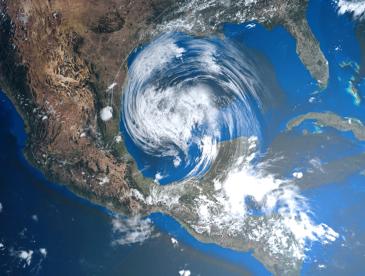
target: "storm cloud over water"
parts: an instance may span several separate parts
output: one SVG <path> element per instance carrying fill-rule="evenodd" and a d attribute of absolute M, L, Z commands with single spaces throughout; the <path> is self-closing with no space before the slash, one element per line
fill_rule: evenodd
<path fill-rule="evenodd" d="M 341 14 L 349 13 L 353 15 L 354 19 L 364 20 L 365 18 L 365 1 L 363 0 L 339 0 L 337 1 L 338 9 L 338 13 Z"/>
<path fill-rule="evenodd" d="M 259 79 L 254 60 L 231 42 L 225 41 L 195 38 L 180 34 L 168 34 L 160 37 L 154 41 L 138 55 L 130 67 L 128 82 L 124 92 L 123 103 L 123 122 L 129 135 L 137 147 L 147 154 L 158 157 L 167 157 L 176 168 L 182 166 L 186 168 L 186 176 L 196 175 L 205 172 L 216 156 L 219 142 L 242 136 L 261 136 L 261 129 L 259 117 L 262 107 L 262 94 L 267 92 Z"/>

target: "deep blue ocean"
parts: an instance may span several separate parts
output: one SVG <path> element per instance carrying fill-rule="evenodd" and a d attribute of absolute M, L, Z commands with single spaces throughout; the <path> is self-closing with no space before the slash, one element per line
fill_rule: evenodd
<path fill-rule="evenodd" d="M 138 244 L 124 246 L 111 244 L 115 237 L 112 230 L 112 220 L 115 214 L 74 195 L 61 185 L 48 182 L 40 172 L 30 166 L 24 158 L 22 151 L 26 142 L 23 122 L 5 94 L 0 92 L 0 245 L 0 275 L 147 275 L 178 275 L 179 270 L 188 269 L 195 275 L 271 275 L 250 253 L 242 253 L 199 242 L 190 235 L 173 219 L 162 214 L 150 215 L 159 236 Z M 311 111 L 332 111 L 342 116 L 355 117 L 365 123 L 365 85 L 360 86 L 361 102 L 356 104 L 352 95 L 347 92 L 348 82 L 355 72 L 350 68 L 341 68 L 340 62 L 360 62 L 360 49 L 354 33 L 355 25 L 350 16 L 338 16 L 334 6 L 325 0 L 310 1 L 307 19 L 329 63 L 330 69 L 330 79 L 328 87 L 321 91 L 295 53 L 295 40 L 280 26 L 270 31 L 258 24 L 253 28 L 246 28 L 246 25 L 225 24 L 224 33 L 226 37 L 253 49 L 266 57 L 274 69 L 278 82 L 285 93 L 285 108 L 278 114 L 268 110 L 263 119 L 269 130 L 264 133 L 264 145 L 268 145 L 293 117 Z M 363 211 L 365 199 L 364 176 L 355 175 L 337 182 L 303 191 L 312 206 L 316 221 L 328 224 L 342 236 L 336 242 L 326 245 L 314 244 L 303 267 L 302 275 L 363 275 L 365 247 L 365 215 Z M 121 126 L 129 150 L 146 176 L 153 177 L 157 167 L 146 169 L 146 164 L 156 162 L 137 151 Z M 30 266 L 18 257 L 21 250 L 34 251 Z M 365 146 L 357 142 L 355 149 L 359 153 L 363 152 Z M 328 153 L 335 158 L 344 155 L 341 151 Z M 170 237 L 175 237 L 180 243 L 176 248 L 171 242 Z M 343 133 L 346 138 L 355 141 L 351 133 Z M 185 173 L 181 172 L 173 177 L 177 179 Z M 46 249 L 46 256 L 42 255 L 40 249 Z M 159 163 L 158 168 L 165 165 Z"/>

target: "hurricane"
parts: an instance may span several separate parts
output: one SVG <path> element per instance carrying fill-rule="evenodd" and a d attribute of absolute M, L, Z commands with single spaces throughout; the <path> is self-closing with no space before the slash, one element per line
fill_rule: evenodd
<path fill-rule="evenodd" d="M 166 158 L 176 168 L 181 167 L 187 170 L 185 177 L 201 175 L 207 170 L 216 157 L 220 141 L 230 140 L 242 136 L 249 136 L 261 137 L 261 124 L 258 114 L 263 106 L 259 96 L 264 93 L 264 88 L 260 82 L 255 62 L 247 55 L 230 42 L 213 39 L 194 38 L 181 34 L 167 34 L 161 36 L 144 49 L 130 67 L 128 82 L 124 92 L 123 103 L 123 121 L 128 134 L 139 149 L 152 156 Z"/>
<path fill-rule="evenodd" d="M 151 170 L 157 184 L 164 178 L 170 179 L 164 183 L 171 187 L 165 190 L 153 188 L 149 197 L 144 201 L 151 206 L 159 206 L 170 213 L 188 209 L 191 216 L 186 218 L 187 222 L 193 230 L 201 235 L 218 236 L 225 232 L 228 237 L 244 241 L 248 244 L 256 244 L 259 249 L 262 245 L 272 258 L 288 258 L 294 263 L 305 259 L 305 252 L 313 241 L 318 241 L 325 244 L 338 239 L 338 234 L 325 223 L 315 223 L 309 203 L 290 177 L 282 178 L 265 171 L 266 161 L 261 157 L 265 155 L 264 145 L 268 126 L 267 113 L 278 100 L 267 79 L 267 75 L 259 66 L 259 60 L 253 51 L 228 39 L 195 37 L 180 33 L 168 33 L 160 36 L 148 44 L 137 49 L 129 68 L 127 82 L 123 90 L 122 107 L 122 129 L 125 129 L 125 137 L 130 140 L 133 147 L 144 154 L 141 170 Z M 189 205 L 183 206 L 180 200 L 184 193 L 189 194 Z M 179 175 L 172 181 L 168 174 Z"/>

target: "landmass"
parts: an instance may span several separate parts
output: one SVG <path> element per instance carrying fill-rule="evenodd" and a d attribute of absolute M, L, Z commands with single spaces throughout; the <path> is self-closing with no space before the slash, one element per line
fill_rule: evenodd
<path fill-rule="evenodd" d="M 365 77 L 365 23 L 364 21 L 360 21 L 357 26 L 356 29 L 356 36 L 360 46 L 360 51 L 361 59 L 358 73 L 355 78 L 355 85 L 362 81 Z"/>
<path fill-rule="evenodd" d="M 356 37 L 358 41 L 360 48 L 360 65 L 353 61 L 344 61 L 339 64 L 340 67 L 344 69 L 349 69 L 354 73 L 348 81 L 348 85 L 346 91 L 352 96 L 354 100 L 354 104 L 358 106 L 361 104 L 364 96 L 362 92 L 361 86 L 364 82 L 365 78 L 365 24 L 363 20 L 357 23 L 355 31 Z"/>
<path fill-rule="evenodd" d="M 336 151 L 341 154 L 346 153 L 344 157 L 335 159 L 330 162 L 311 157 L 308 161 L 304 160 L 301 162 L 308 162 L 310 168 L 305 172 L 301 178 L 296 180 L 298 186 L 302 189 L 306 189 L 329 184 L 337 183 L 355 174 L 364 174 L 363 165 L 365 161 L 365 155 L 362 150 L 357 154 L 348 154 L 354 151 L 354 145 L 350 139 L 355 139 L 360 142 L 365 142 L 365 126 L 361 121 L 355 118 L 348 117 L 344 117 L 332 112 L 311 112 L 295 117 L 287 123 L 286 131 L 271 145 L 273 152 L 281 152 L 285 158 L 274 162 L 273 168 L 269 168 L 269 172 L 275 170 L 276 173 L 280 172 L 280 167 L 285 167 L 290 168 L 290 164 L 285 162 L 289 159 L 292 164 L 295 159 L 291 156 L 297 152 L 296 148 L 300 147 L 305 150 L 307 156 L 311 156 L 313 151 L 316 157 L 321 148 L 332 145 L 335 147 L 340 144 L 341 148 Z M 321 128 L 325 127 L 330 128 L 336 133 L 315 133 L 305 132 L 305 134 L 295 135 L 291 132 L 306 121 L 310 121 Z M 351 133 L 354 136 L 345 142 L 345 138 L 337 135 L 339 131 Z M 280 144 L 288 144 L 287 140 L 295 141 L 292 145 L 293 149 L 283 149 Z M 267 159 L 273 158 L 272 154 L 268 154 Z M 294 163 L 300 164 L 300 162 L 294 161 Z M 303 163 L 303 167 L 307 166 Z"/>
<path fill-rule="evenodd" d="M 219 33 L 219 28 L 223 22 L 242 23 L 255 20 L 269 28 L 281 25 L 287 29 L 296 41 L 298 55 L 305 66 L 322 87 L 326 86 L 328 79 L 328 64 L 306 20 L 307 0 L 294 0 L 256 1 L 248 4 L 244 1 L 217 1 L 214 5 L 203 7 L 196 1 L 189 2 L 183 1 L 155 0 L 144 1 L 114 0 L 91 1 L 85 0 L 66 1 L 62 0 L 43 1 L 39 0 L 2 0 L 0 4 L 0 86 L 12 101 L 24 120 L 28 136 L 25 155 L 30 162 L 44 173 L 48 179 L 65 185 L 76 193 L 90 200 L 127 215 L 141 214 L 146 215 L 152 212 L 163 212 L 172 216 L 184 225 L 197 239 L 238 250 L 253 250 L 255 255 L 269 270 L 278 275 L 298 274 L 302 261 L 293 262 L 290 256 L 293 245 L 287 244 L 285 251 L 273 252 L 266 246 L 270 239 L 270 229 L 277 227 L 277 218 L 252 217 L 239 224 L 235 234 L 213 226 L 207 232 L 208 225 L 199 223 L 199 200 L 205 200 L 218 215 L 219 203 L 214 196 L 216 192 L 211 181 L 219 170 L 224 172 L 227 158 L 235 158 L 238 151 L 246 148 L 247 143 L 245 139 L 221 145 L 218 158 L 209 173 L 202 179 L 196 179 L 163 187 L 142 176 L 126 149 L 119 132 L 121 95 L 124 82 L 127 76 L 127 58 L 133 50 L 162 32 L 170 30 L 182 30 L 197 35 L 204 35 L 212 32 Z M 265 224 L 268 232 L 249 237 L 252 230 Z M 291 234 L 282 232 L 283 239 Z M 225 226 L 233 223 L 226 221 Z M 203 19 L 195 22 L 194 18 Z"/>
<path fill-rule="evenodd" d="M 365 128 L 362 122 L 355 118 L 344 118 L 332 112 L 310 112 L 299 116 L 291 120 L 287 124 L 287 130 L 289 131 L 295 127 L 299 126 L 302 123 L 307 120 L 314 120 L 317 125 L 327 127 L 331 127 L 336 129 L 340 131 L 349 131 L 353 133 L 356 138 L 360 141 L 365 141 Z"/>
<path fill-rule="evenodd" d="M 357 106 L 361 104 L 362 99 L 358 87 L 362 80 L 360 73 L 360 67 L 356 62 L 350 61 L 346 62 L 344 61 L 339 64 L 340 67 L 344 69 L 349 69 L 354 72 L 354 74 L 348 81 L 348 85 L 346 89 L 347 92 L 353 97 L 354 103 Z"/>

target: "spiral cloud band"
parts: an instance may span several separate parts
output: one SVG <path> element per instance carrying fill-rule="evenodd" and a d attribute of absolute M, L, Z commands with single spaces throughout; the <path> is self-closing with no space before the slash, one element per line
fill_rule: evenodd
<path fill-rule="evenodd" d="M 260 136 L 260 123 L 255 108 L 260 109 L 261 104 L 259 96 L 263 89 L 256 74 L 254 62 L 240 50 L 231 43 L 214 40 L 193 38 L 182 34 L 168 34 L 159 37 L 145 48 L 138 54 L 138 58 L 134 60 L 129 70 L 129 76 L 123 99 L 123 121 L 128 134 L 136 145 L 144 152 L 157 157 L 170 157 L 175 167 L 183 166 L 191 168 L 188 175 L 196 175 L 207 170 L 214 159 L 220 141 L 230 140 L 240 136 Z"/>

